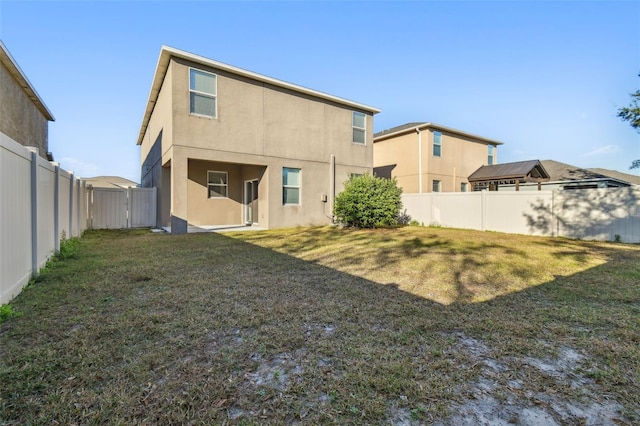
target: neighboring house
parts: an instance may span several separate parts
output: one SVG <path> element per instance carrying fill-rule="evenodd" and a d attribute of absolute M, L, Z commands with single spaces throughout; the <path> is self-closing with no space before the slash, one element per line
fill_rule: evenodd
<path fill-rule="evenodd" d="M 494 191 L 503 190 L 507 188 L 518 191 L 525 186 L 529 189 L 534 189 L 541 190 L 543 183 L 549 181 L 550 175 L 539 160 L 525 161 L 482 166 L 472 173 L 468 179 L 472 186 L 474 191 L 487 190 Z"/>
<path fill-rule="evenodd" d="M 626 187 L 634 184 L 633 180 L 639 181 L 640 178 L 630 175 L 611 171 L 607 174 L 598 171 L 599 169 L 586 169 L 552 160 L 542 160 L 540 163 L 548 174 L 548 179 L 540 183 L 540 188 L 544 190 L 553 190 L 557 189 L 568 190 L 600 188 Z M 513 182 L 504 182 L 499 186 L 499 190 L 503 191 L 508 190 L 538 190 L 538 183 L 521 181 L 518 186 Z"/>
<path fill-rule="evenodd" d="M 48 141 L 48 121 L 55 121 L 54 117 L 9 52 L 5 45 L 0 40 L 0 131 L 4 134 L 20 144 L 30 148 L 36 150 L 41 157 L 53 162 L 53 155 L 49 152 Z"/>
<path fill-rule="evenodd" d="M 333 198 L 350 175 L 371 172 L 373 163 L 373 116 L 378 109 L 282 81 L 169 47 L 163 46 L 160 53 L 137 144 L 141 146 L 141 187 L 158 187 L 157 226 L 170 226 L 173 233 L 186 233 L 189 225 L 235 225 L 256 224 L 264 228 L 270 228 L 331 223 Z"/>
<path fill-rule="evenodd" d="M 374 174 L 381 177 L 396 178 L 398 183 L 405 193 L 450 192 L 465 192 L 471 190 L 467 177 L 482 165 L 489 165 L 497 163 L 497 148 L 501 142 L 432 123 L 410 123 L 379 132 L 374 135 Z"/>
<path fill-rule="evenodd" d="M 138 183 L 121 177 L 115 176 L 96 176 L 98 177 L 84 178 L 80 178 L 85 182 L 88 187 L 89 185 L 94 188 L 120 188 L 139 187 Z"/>
<path fill-rule="evenodd" d="M 600 174 L 604 176 L 610 177 L 621 181 L 629 183 L 631 185 L 640 185 L 640 176 L 627 173 L 624 173 L 612 170 L 600 168 L 590 168 L 586 170 L 591 172 Z"/>

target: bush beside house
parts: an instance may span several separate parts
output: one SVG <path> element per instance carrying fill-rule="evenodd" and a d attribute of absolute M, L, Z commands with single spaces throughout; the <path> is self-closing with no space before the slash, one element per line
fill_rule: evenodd
<path fill-rule="evenodd" d="M 401 199 L 402 189 L 398 187 L 395 179 L 384 179 L 365 174 L 366 175 L 354 176 L 345 182 L 345 190 L 336 196 L 334 207 L 334 216 L 338 222 L 347 226 L 362 228 L 372 228 L 397 225 L 400 212 L 402 206 Z"/>

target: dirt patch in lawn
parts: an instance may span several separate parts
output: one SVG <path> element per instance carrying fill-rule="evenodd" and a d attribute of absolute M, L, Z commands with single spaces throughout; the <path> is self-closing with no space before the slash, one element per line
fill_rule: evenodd
<path fill-rule="evenodd" d="M 443 421 L 436 422 L 437 425 L 477 425 L 481 424 L 556 425 L 574 424 L 581 425 L 612 425 L 625 423 L 621 415 L 623 408 L 612 396 L 606 396 L 593 380 L 587 379 L 581 374 L 580 369 L 584 356 L 569 347 L 561 347 L 556 358 L 541 359 L 530 357 L 507 357 L 501 360 L 497 360 L 491 357 L 491 349 L 481 341 L 462 334 L 456 334 L 457 350 L 467 353 L 474 364 L 461 367 L 476 369 L 478 373 L 477 379 L 460 388 L 461 400 L 451 404 L 451 411 L 456 414 Z M 567 400 L 565 396 L 554 390 L 563 387 L 568 387 L 578 394 L 576 400 Z M 526 379 L 532 376 L 538 376 L 537 380 L 530 382 Z"/>

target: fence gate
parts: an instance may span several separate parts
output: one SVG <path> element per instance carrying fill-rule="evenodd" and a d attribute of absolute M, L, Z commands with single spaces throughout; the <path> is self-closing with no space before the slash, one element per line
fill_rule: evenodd
<path fill-rule="evenodd" d="M 155 227 L 156 213 L 156 188 L 93 188 L 89 194 L 90 199 L 89 206 L 90 227 L 96 229 L 102 229 L 106 228 L 115 229 L 142 227 Z"/>

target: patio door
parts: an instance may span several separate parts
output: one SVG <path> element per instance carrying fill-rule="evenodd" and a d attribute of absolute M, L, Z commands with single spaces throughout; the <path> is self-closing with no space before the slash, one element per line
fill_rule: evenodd
<path fill-rule="evenodd" d="M 258 179 L 255 180 L 245 181 L 244 185 L 245 223 L 249 225 L 253 224 L 257 224 L 258 220 Z"/>

